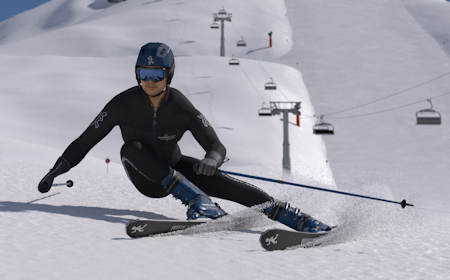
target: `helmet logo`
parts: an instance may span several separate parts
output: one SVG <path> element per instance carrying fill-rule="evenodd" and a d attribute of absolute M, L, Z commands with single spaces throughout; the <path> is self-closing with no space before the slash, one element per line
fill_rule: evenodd
<path fill-rule="evenodd" d="M 154 62 L 152 56 L 150 56 L 146 59 L 148 59 L 148 65 L 150 65 L 154 64 Z"/>

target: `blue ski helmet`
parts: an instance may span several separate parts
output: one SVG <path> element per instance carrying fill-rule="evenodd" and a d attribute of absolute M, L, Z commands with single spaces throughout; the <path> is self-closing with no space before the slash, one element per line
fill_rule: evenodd
<path fill-rule="evenodd" d="M 142 66 L 156 66 L 165 67 L 166 69 L 165 73 L 167 78 L 167 84 L 170 84 L 174 74 L 175 66 L 174 56 L 169 46 L 163 43 L 148 43 L 142 47 L 139 53 L 135 68 L 136 78 L 139 85 L 140 81 L 138 73 L 138 68 Z"/>

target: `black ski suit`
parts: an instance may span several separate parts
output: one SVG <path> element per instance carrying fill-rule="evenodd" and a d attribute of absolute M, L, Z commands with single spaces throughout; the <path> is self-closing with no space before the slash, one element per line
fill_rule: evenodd
<path fill-rule="evenodd" d="M 71 143 L 61 157 L 69 163 L 70 167 L 74 167 L 84 158 L 88 151 L 106 136 L 116 125 L 120 126 L 122 137 L 125 142 L 121 150 L 121 159 L 129 178 L 140 192 L 146 196 L 155 198 L 167 196 L 168 192 L 163 187 L 161 183 L 164 177 L 172 173 L 174 169 L 180 172 L 190 181 L 210 196 L 216 197 L 233 201 L 249 207 L 270 201 L 271 197 L 260 189 L 252 185 L 218 172 L 213 176 L 196 175 L 192 167 L 201 161 L 191 157 L 183 156 L 177 143 L 188 129 L 206 152 L 206 157 L 214 158 L 220 165 L 225 157 L 226 149 L 219 140 L 211 125 L 206 119 L 190 102 L 182 93 L 175 89 L 168 87 L 166 95 L 160 106 L 155 111 L 147 95 L 139 85 L 117 95 L 109 102 L 81 136 Z"/>

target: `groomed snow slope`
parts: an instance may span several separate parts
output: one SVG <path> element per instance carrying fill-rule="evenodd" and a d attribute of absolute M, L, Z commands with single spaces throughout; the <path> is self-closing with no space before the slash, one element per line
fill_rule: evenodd
<path fill-rule="evenodd" d="M 434 38 L 426 33 L 400 1 L 360 1 L 357 6 L 351 1 L 342 0 L 331 4 L 326 1 L 287 1 L 288 14 L 293 32 L 293 49 L 279 61 L 294 68 L 297 62 L 318 115 L 325 114 L 325 121 L 334 124 L 336 134 L 332 137 L 324 137 L 327 148 L 328 157 L 338 188 L 359 188 L 359 180 L 382 182 L 390 187 L 397 198 L 413 195 L 421 206 L 431 210 L 450 211 L 448 206 L 450 173 L 446 170 L 450 163 L 448 124 L 450 117 L 450 61 Z M 416 112 L 430 107 L 427 98 L 432 98 L 433 108 L 442 114 L 442 126 L 416 126 Z M 414 15 L 424 16 L 423 12 L 429 13 L 430 9 L 422 9 L 418 6 L 411 6 L 409 1 L 404 2 L 415 11 Z M 450 3 L 443 1 L 422 1 L 422 5 L 431 7 Z M 435 16 L 435 26 L 440 26 L 438 20 L 448 9 L 443 8 L 442 13 Z"/>

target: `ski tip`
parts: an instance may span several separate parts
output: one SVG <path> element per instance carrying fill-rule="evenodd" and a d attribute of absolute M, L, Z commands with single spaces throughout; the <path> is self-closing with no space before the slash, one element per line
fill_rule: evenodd
<path fill-rule="evenodd" d="M 309 232 L 303 232 L 292 230 L 277 229 L 276 228 L 267 230 L 260 235 L 259 241 L 262 247 L 267 251 L 284 250 L 290 247 L 300 246 L 304 239 L 311 239 L 318 238 L 324 236 L 331 231 Z"/>
<path fill-rule="evenodd" d="M 335 226 L 330 226 L 328 229 L 327 228 L 325 232 L 329 232 L 337 228 L 339 226 L 337 225 L 333 225 Z"/>

